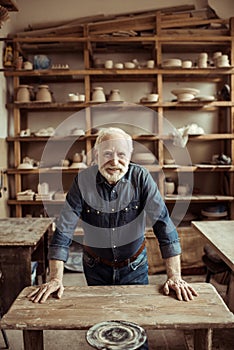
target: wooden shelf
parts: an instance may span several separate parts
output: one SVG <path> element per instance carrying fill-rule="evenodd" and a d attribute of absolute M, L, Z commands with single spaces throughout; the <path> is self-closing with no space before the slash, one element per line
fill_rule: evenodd
<path fill-rule="evenodd" d="M 205 174 L 215 180 L 219 189 L 225 177 L 228 196 L 210 195 L 192 196 L 191 198 L 175 197 L 165 197 L 166 203 L 170 205 L 184 201 L 193 203 L 217 203 L 224 202 L 229 205 L 230 218 L 234 218 L 234 110 L 234 19 L 230 19 L 229 28 L 226 20 L 210 18 L 206 19 L 187 17 L 183 20 L 165 18 L 163 13 L 153 12 L 130 16 L 122 16 L 115 18 L 100 18 L 94 23 L 77 23 L 73 32 L 63 32 L 62 28 L 56 28 L 54 33 L 42 30 L 37 33 L 20 33 L 13 38 L 13 44 L 16 51 L 26 59 L 36 54 L 59 55 L 61 62 L 71 54 L 72 58 L 78 53 L 78 58 L 71 62 L 70 69 L 20 70 L 4 69 L 5 78 L 12 79 L 15 93 L 20 84 L 36 85 L 41 84 L 53 84 L 57 88 L 64 85 L 82 86 L 86 96 L 85 103 L 72 103 L 57 99 L 51 103 L 22 103 L 14 102 L 13 93 L 7 104 L 10 121 L 14 126 L 14 136 L 7 137 L 11 158 L 11 164 L 7 172 L 13 188 L 12 193 L 23 191 L 34 176 L 37 182 L 40 174 L 58 174 L 62 171 L 62 178 L 68 180 L 77 173 L 79 169 L 43 169 L 23 170 L 12 168 L 13 164 L 20 164 L 24 155 L 33 152 L 41 153 L 48 140 L 54 142 L 55 148 L 63 147 L 63 142 L 70 142 L 74 148 L 85 148 L 87 155 L 92 153 L 92 148 L 97 135 L 91 134 L 92 127 L 97 125 L 94 107 L 98 106 L 98 111 L 104 113 L 109 109 L 110 103 L 95 103 L 90 101 L 93 86 L 105 84 L 109 87 L 113 83 L 117 85 L 131 83 L 135 86 L 144 84 L 160 95 L 157 103 L 143 103 L 139 101 L 111 104 L 119 112 L 127 110 L 136 111 L 141 107 L 146 110 L 152 110 L 152 134 L 139 135 L 134 130 L 133 139 L 155 154 L 158 164 L 145 165 L 155 178 L 163 197 L 165 176 L 171 176 L 176 179 L 190 175 L 194 177 L 194 184 Z M 188 149 L 195 153 L 195 158 L 202 157 L 199 161 L 203 161 L 203 153 L 199 155 L 196 149 L 202 145 L 202 150 L 213 147 L 216 153 L 221 152 L 229 155 L 233 163 L 229 166 L 208 166 L 199 164 L 170 167 L 163 165 L 167 146 L 173 147 L 173 137 L 168 133 L 163 134 L 163 115 L 169 114 L 169 119 L 179 114 L 185 118 L 186 113 L 193 115 L 209 112 L 208 118 L 214 118 L 215 126 L 204 135 L 190 135 L 188 139 Z M 84 110 L 83 127 L 87 133 L 83 136 L 50 137 L 37 137 L 33 135 L 26 137 L 19 137 L 21 129 L 26 129 L 32 116 L 38 123 L 40 115 L 51 115 L 48 120 L 55 125 L 57 115 L 61 111 L 61 118 L 69 111 L 74 112 Z M 218 99 L 211 102 L 203 101 L 178 102 L 169 98 L 165 92 L 166 84 L 179 84 L 202 83 L 212 84 Z M 189 57 L 190 53 L 194 59 L 202 52 L 207 52 L 211 58 L 217 50 L 229 55 L 231 66 L 224 68 L 210 67 L 203 69 L 194 66 L 188 70 L 178 67 L 166 68 L 162 66 L 165 57 Z M 155 69 L 142 68 L 138 69 L 113 69 L 93 68 L 96 56 L 116 58 L 115 54 L 124 59 L 126 55 L 141 59 L 142 54 L 155 60 Z M 22 216 L 24 206 L 42 206 L 43 202 L 33 201 L 19 201 L 10 198 L 8 203 L 15 216 Z M 228 83 L 230 87 L 230 101 L 222 100 L 218 91 Z M 64 202 L 47 201 L 45 205 L 60 205 Z M 127 37 L 117 35 L 120 30 L 132 34 Z M 136 124 L 144 130 L 144 118 Z M 207 156 L 212 157 L 210 149 Z M 218 24 L 220 29 L 211 25 Z M 103 115 L 101 123 L 105 124 Z M 205 187 L 202 192 L 209 191 Z M 37 187 L 34 181 L 33 188 Z"/>

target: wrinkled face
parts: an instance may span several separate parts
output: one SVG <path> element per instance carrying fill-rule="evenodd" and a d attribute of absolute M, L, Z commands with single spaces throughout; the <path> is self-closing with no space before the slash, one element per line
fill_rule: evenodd
<path fill-rule="evenodd" d="M 131 146 L 130 141 L 126 140 L 122 134 L 116 134 L 114 135 L 109 135 L 99 144 L 98 148 L 97 157 L 99 170 L 101 174 L 105 177 L 110 184 L 116 183 L 120 179 L 124 176 L 128 169 L 128 167 L 131 157 Z"/>

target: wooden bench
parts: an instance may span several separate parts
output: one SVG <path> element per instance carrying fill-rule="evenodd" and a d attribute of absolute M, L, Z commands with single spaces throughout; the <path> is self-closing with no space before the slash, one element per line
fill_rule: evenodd
<path fill-rule="evenodd" d="M 2 329 L 23 330 L 24 350 L 44 350 L 43 337 L 43 330 L 86 330 L 97 323 L 109 320 L 123 320 L 136 323 L 142 326 L 146 331 L 160 330 L 194 330 L 194 350 L 212 350 L 212 330 L 220 328 L 234 328 L 234 316 L 229 310 L 213 286 L 206 283 L 196 283 L 191 285 L 199 292 L 199 296 L 189 302 L 178 301 L 173 294 L 166 296 L 161 293 L 161 287 L 152 285 L 142 286 L 98 286 L 66 287 L 62 300 L 50 297 L 45 304 L 34 304 L 25 297 L 34 287 L 27 287 L 19 295 L 8 312 L 1 320 Z"/>

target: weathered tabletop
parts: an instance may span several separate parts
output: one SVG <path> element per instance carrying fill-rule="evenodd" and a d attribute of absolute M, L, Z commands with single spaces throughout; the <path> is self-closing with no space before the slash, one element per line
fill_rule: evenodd
<path fill-rule="evenodd" d="M 31 285 L 31 261 L 38 261 L 38 266 L 37 271 L 45 281 L 46 271 L 47 232 L 51 229 L 52 220 L 48 218 L 4 218 L 0 220 L 0 305 L 2 314 L 6 312 L 21 290 L 27 286 Z"/>
<path fill-rule="evenodd" d="M 192 222 L 193 227 L 198 231 L 213 248 L 226 263 L 230 267 L 232 271 L 230 275 L 230 279 L 228 291 L 227 296 L 227 303 L 231 311 L 234 312 L 234 220 L 216 220 L 214 221 L 203 221 L 195 222 L 197 221 Z"/>
<path fill-rule="evenodd" d="M 21 245 L 31 246 L 36 245 L 38 241 L 43 235 L 47 230 L 51 224 L 52 220 L 49 218 L 0 218 L 0 246 L 14 246 Z"/>
<path fill-rule="evenodd" d="M 205 238 L 208 243 L 212 245 L 212 246 L 231 269 L 234 270 L 234 221 L 230 220 L 217 220 L 213 221 L 193 221 L 192 224 L 197 231 Z"/>
<path fill-rule="evenodd" d="M 220 296 L 211 284 L 203 283 L 192 284 L 200 294 L 193 301 L 187 302 L 182 302 L 177 300 L 174 295 L 166 296 L 161 293 L 161 287 L 152 285 L 142 286 L 137 285 L 127 286 L 100 286 L 66 287 L 62 299 L 51 298 L 44 304 L 33 303 L 25 297 L 34 287 L 27 287 L 19 296 L 1 322 L 1 326 L 6 329 L 11 329 L 24 330 L 25 349 L 31 349 L 32 343 L 34 344 L 33 349 L 43 349 L 43 330 L 85 330 L 97 323 L 110 320 L 123 320 L 137 323 L 147 330 L 166 329 L 179 329 L 183 330 L 190 329 L 194 330 L 195 344 L 195 349 L 200 350 L 207 349 L 211 349 L 210 344 L 211 344 L 209 331 L 214 328 L 234 328 L 234 316 L 228 309 Z"/>

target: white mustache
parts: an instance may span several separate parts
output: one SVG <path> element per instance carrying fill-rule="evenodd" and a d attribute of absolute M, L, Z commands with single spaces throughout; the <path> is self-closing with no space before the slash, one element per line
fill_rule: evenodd
<path fill-rule="evenodd" d="M 119 170 L 124 170 L 127 168 L 121 165 L 117 165 L 119 166 L 104 166 L 104 169 Z"/>

